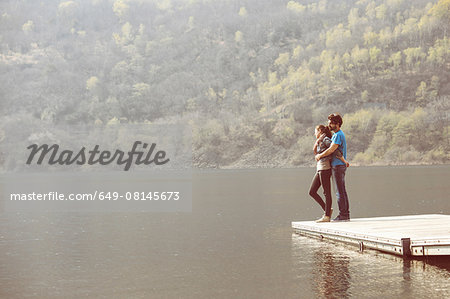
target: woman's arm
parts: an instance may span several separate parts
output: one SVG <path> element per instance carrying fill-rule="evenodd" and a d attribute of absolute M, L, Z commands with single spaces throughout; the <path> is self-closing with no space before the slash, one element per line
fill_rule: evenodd
<path fill-rule="evenodd" d="M 318 141 L 317 139 L 314 145 L 313 150 L 313 151 L 316 156 L 317 153 Z"/>
<path fill-rule="evenodd" d="M 325 134 L 322 134 L 316 141 L 313 148 L 314 154 L 317 155 L 318 153 L 317 148 L 319 145 L 319 143 L 323 143 L 323 141 L 326 136 Z M 322 148 L 322 145 L 321 146 Z"/>

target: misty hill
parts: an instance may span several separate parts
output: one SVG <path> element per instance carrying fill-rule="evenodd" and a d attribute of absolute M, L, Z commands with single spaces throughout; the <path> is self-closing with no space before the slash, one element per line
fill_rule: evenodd
<path fill-rule="evenodd" d="M 65 1 L 5 1 L 0 2 L 0 95 L 2 103 L 2 133 L 5 137 L 17 126 L 31 133 L 38 123 L 63 124 L 95 123 L 100 126 L 116 123 L 185 123 L 192 126 L 194 164 L 200 167 L 244 167 L 312 165 L 313 127 L 326 121 L 327 114 L 339 111 L 344 117 L 343 131 L 347 134 L 350 162 L 360 164 L 449 163 L 449 138 L 450 50 L 448 37 L 450 24 L 450 1 L 388 0 L 281 1 L 277 0 L 219 1 L 210 0 L 172 1 L 117 0 Z"/>

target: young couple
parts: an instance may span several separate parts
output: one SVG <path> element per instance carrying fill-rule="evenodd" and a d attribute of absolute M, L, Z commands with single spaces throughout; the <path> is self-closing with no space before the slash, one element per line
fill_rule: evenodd
<path fill-rule="evenodd" d="M 316 127 L 315 132 L 316 140 L 313 149 L 317 163 L 317 170 L 310 186 L 309 195 L 317 201 L 324 211 L 324 215 L 315 222 L 330 222 L 331 216 L 333 211 L 332 207 L 331 185 L 330 180 L 332 175 L 336 190 L 337 200 L 339 208 L 339 215 L 332 221 L 346 221 L 350 220 L 349 207 L 348 199 L 345 187 L 345 172 L 349 164 L 346 160 L 346 141 L 345 136 L 341 129 L 342 123 L 342 118 L 338 113 L 328 115 L 328 126 L 320 125 Z M 325 198 L 325 203 L 317 192 L 321 185 Z M 334 132 L 333 136 L 330 131 Z"/>

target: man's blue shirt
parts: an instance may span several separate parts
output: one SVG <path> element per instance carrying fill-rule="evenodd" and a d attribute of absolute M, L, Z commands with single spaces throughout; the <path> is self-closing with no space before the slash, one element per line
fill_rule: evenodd
<path fill-rule="evenodd" d="M 338 149 L 342 152 L 344 159 L 347 159 L 346 154 L 346 141 L 344 133 L 343 134 L 342 130 L 337 131 L 339 132 L 334 133 L 331 139 L 333 143 L 337 144 L 338 145 Z M 346 164 L 343 162 L 334 155 L 333 154 L 333 158 L 331 162 L 331 166 L 344 165 Z"/>

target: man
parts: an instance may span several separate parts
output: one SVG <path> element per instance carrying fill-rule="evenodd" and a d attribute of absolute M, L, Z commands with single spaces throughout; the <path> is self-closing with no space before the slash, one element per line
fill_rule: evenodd
<path fill-rule="evenodd" d="M 333 221 L 346 221 L 350 220 L 349 205 L 348 198 L 345 186 L 345 174 L 347 166 L 344 162 L 334 156 L 331 162 L 333 179 L 336 187 L 337 192 L 336 192 L 339 209 L 339 215 Z M 340 129 L 343 123 L 342 118 L 338 113 L 328 115 L 328 123 L 330 130 L 334 131 L 332 138 L 332 143 L 328 149 L 322 153 L 315 156 L 317 161 L 324 157 L 333 154 L 338 148 L 342 153 L 345 160 L 346 158 L 346 141 L 344 133 Z"/>

